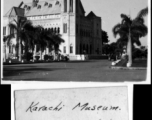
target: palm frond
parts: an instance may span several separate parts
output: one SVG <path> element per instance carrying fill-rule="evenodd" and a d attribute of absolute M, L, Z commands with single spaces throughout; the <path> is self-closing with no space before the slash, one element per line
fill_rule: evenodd
<path fill-rule="evenodd" d="M 131 36 L 132 42 L 132 44 L 136 44 L 138 46 L 142 45 L 141 44 L 141 43 L 138 36 Z"/>
<path fill-rule="evenodd" d="M 12 29 L 18 30 L 17 26 L 13 23 L 9 23 L 8 26 Z"/>
<path fill-rule="evenodd" d="M 125 24 L 129 27 L 132 23 L 132 21 L 130 17 L 124 14 L 121 14 L 122 22 L 121 23 L 122 25 Z"/>
<path fill-rule="evenodd" d="M 121 24 L 119 22 L 118 24 L 114 26 L 112 30 L 113 32 L 114 37 L 116 37 L 119 32 L 120 28 L 121 28 Z"/>
<path fill-rule="evenodd" d="M 137 35 L 139 35 L 139 37 L 143 37 L 147 35 L 148 31 L 148 30 L 147 26 L 138 22 L 134 23 L 134 24 L 131 28 L 131 33 Z"/>
<path fill-rule="evenodd" d="M 9 46 L 11 39 L 15 38 L 15 34 L 11 34 L 6 36 L 5 37 L 5 41 L 6 39 L 5 43 L 7 40 L 7 43 Z"/>
<path fill-rule="evenodd" d="M 138 22 L 139 23 L 144 24 L 145 21 L 144 18 L 138 17 L 134 19 L 132 23 L 132 25 L 133 25 Z"/>
<path fill-rule="evenodd" d="M 6 42 L 8 38 L 6 37 L 8 36 L 3 36 L 3 42 Z"/>
<path fill-rule="evenodd" d="M 148 7 L 147 7 L 143 9 L 138 13 L 137 18 L 141 18 L 147 15 L 148 13 Z"/>

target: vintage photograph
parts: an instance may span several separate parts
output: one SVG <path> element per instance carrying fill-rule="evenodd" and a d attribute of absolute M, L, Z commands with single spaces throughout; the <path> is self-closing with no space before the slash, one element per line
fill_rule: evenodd
<path fill-rule="evenodd" d="M 61 81 L 88 82 L 145 82 L 149 76 L 147 75 L 148 69 L 148 58 L 151 45 L 148 38 L 150 33 L 149 28 L 150 27 L 148 22 L 151 9 L 149 4 L 149 0 L 3 0 L 2 9 L 3 9 L 2 24 L 3 29 L 1 39 L 1 45 L 2 49 L 1 53 L 2 67 L 2 82 L 13 81 L 21 81 L 54 82 Z"/>

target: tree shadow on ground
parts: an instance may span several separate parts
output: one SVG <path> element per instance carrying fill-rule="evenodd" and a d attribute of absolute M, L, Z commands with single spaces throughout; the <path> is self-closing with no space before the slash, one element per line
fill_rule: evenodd
<path fill-rule="evenodd" d="M 43 67 L 31 66 L 17 66 L 13 67 L 15 68 L 11 67 L 7 66 L 9 67 L 4 67 L 3 70 L 3 78 L 4 76 L 3 80 L 7 79 L 7 77 L 11 77 L 21 75 L 25 74 L 23 75 L 27 75 L 31 73 L 44 72 L 48 72 L 52 71 L 61 70 L 72 69 L 70 68 L 54 68 L 50 67 L 52 68 L 48 67 L 48 69 L 46 66 L 42 68 Z"/>
<path fill-rule="evenodd" d="M 147 67 L 147 60 L 134 60 L 133 63 L 132 67 Z"/>

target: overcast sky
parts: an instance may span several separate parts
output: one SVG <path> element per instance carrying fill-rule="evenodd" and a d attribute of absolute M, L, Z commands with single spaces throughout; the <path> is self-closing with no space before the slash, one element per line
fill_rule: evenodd
<path fill-rule="evenodd" d="M 112 29 L 117 23 L 121 22 L 120 14 L 123 13 L 127 15 L 131 14 L 131 18 L 135 18 L 140 10 L 148 6 L 148 0 L 81 0 L 83 5 L 86 12 L 86 16 L 90 11 L 93 11 L 96 15 L 101 17 L 102 19 L 102 29 L 108 32 L 108 34 L 110 42 L 116 42 L 116 38 L 113 37 Z M 11 9 L 12 6 L 18 6 L 21 2 L 22 1 L 26 3 L 28 2 L 32 2 L 34 0 L 4 0 L 4 8 L 3 12 L 4 14 Z M 143 37 L 145 38 L 141 38 L 142 45 L 148 46 L 147 45 L 147 37 Z M 146 16 L 145 21 L 146 26 L 148 22 L 146 21 L 148 20 Z M 44 0 L 39 0 L 42 1 L 46 1 Z"/>

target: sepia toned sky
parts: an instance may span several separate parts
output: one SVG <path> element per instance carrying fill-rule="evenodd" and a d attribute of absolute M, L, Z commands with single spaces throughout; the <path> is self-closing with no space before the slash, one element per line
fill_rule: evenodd
<path fill-rule="evenodd" d="M 116 42 L 116 37 L 115 39 L 112 32 L 112 28 L 118 23 L 121 22 L 120 14 L 123 13 L 127 15 L 130 15 L 132 19 L 135 18 L 140 10 L 148 6 L 148 0 L 81 0 L 83 5 L 86 12 L 86 16 L 90 11 L 93 11 L 96 15 L 101 17 L 102 19 L 102 29 L 108 32 L 108 34 L 110 42 Z M 22 1 L 26 3 L 28 2 L 32 2 L 32 0 L 3 0 L 4 2 L 3 13 L 5 14 L 10 10 L 12 6 L 18 6 Z M 142 44 L 142 45 L 147 46 L 147 37 L 145 37 L 140 39 Z M 145 17 L 145 24 L 148 25 L 148 19 L 149 18 Z M 42 1 L 46 1 L 44 0 L 39 0 Z"/>

